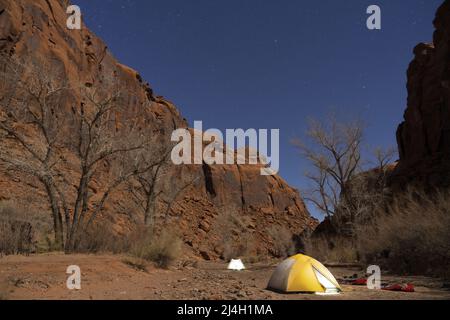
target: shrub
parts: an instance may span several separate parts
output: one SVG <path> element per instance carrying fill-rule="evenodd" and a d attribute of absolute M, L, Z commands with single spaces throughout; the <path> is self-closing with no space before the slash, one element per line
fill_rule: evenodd
<path fill-rule="evenodd" d="M 176 234 L 170 230 L 164 230 L 159 234 L 154 234 L 151 229 L 140 225 L 137 226 L 125 235 L 121 235 L 116 232 L 110 222 L 106 221 L 99 221 L 87 230 L 81 233 L 79 240 L 76 246 L 76 252 L 89 253 L 128 253 L 138 259 L 131 261 L 129 260 L 124 260 L 125 263 L 131 266 L 137 261 L 142 265 L 146 261 L 154 262 L 158 267 L 165 268 L 169 267 L 179 255 L 182 243 Z"/>
<path fill-rule="evenodd" d="M 6 287 L 4 288 L 0 287 L 0 301 L 3 301 L 8 300 L 9 296 L 9 295 L 8 291 Z"/>
<path fill-rule="evenodd" d="M 10 292 L 8 283 L 5 279 L 4 281 L 0 281 L 0 301 L 4 300 L 8 300 L 9 298 L 9 294 Z"/>
<path fill-rule="evenodd" d="M 118 253 L 122 252 L 127 251 L 128 247 L 128 236 L 120 236 L 114 231 L 113 226 L 110 222 L 106 221 L 99 221 L 92 225 L 80 235 L 80 237 L 76 247 L 76 252 L 89 253 Z"/>
<path fill-rule="evenodd" d="M 345 238 L 334 237 L 330 238 L 326 238 L 321 236 L 322 237 L 317 237 L 311 238 L 305 241 L 305 253 L 323 262 L 344 263 L 352 263 L 358 261 L 358 255 L 355 247 L 354 242 L 349 239 Z"/>
<path fill-rule="evenodd" d="M 36 244 L 34 231 L 35 229 L 30 218 L 26 216 L 25 211 L 9 204 L 4 203 L 0 205 L 0 254 L 10 255 L 11 254 L 28 254 L 36 251 Z"/>
<path fill-rule="evenodd" d="M 424 274 L 450 277 L 450 192 L 436 192 L 431 195 L 419 190 L 409 190 L 400 196 L 396 197 L 387 209 L 380 212 L 375 220 L 369 225 L 359 227 L 357 232 L 358 242 L 358 250 L 363 260 L 370 263 L 377 263 L 393 272 L 403 274 Z"/>
<path fill-rule="evenodd" d="M 221 256 L 225 261 L 229 261 L 233 259 L 241 258 L 247 262 L 259 262 L 262 258 L 257 250 L 257 246 L 254 239 L 254 233 L 246 231 L 243 231 L 234 238 L 232 237 L 227 237 L 223 238 L 222 246 L 223 250 Z"/>
<path fill-rule="evenodd" d="M 292 233 L 287 229 L 280 226 L 272 226 L 268 231 L 269 236 L 271 237 L 273 242 L 273 246 L 272 253 L 275 257 L 282 258 L 292 255 L 296 252 L 296 248 L 295 244 L 293 240 Z"/>
<path fill-rule="evenodd" d="M 221 249 L 221 258 L 227 261 L 231 259 L 241 258 L 248 252 L 250 243 L 249 239 L 243 218 L 238 212 L 241 212 L 237 209 L 236 211 L 224 212 L 219 215 L 215 229 L 219 236 L 219 243 L 218 245 Z"/>
<path fill-rule="evenodd" d="M 224 260 L 228 261 L 232 259 L 235 259 L 241 256 L 241 250 L 237 248 L 236 247 L 232 240 L 229 240 L 223 243 L 223 251 L 221 256 Z"/>
<path fill-rule="evenodd" d="M 176 260 L 180 253 L 182 242 L 173 230 L 163 230 L 159 235 L 148 230 L 141 239 L 134 244 L 131 249 L 131 254 L 138 258 L 154 262 L 159 268 L 167 268 Z"/>

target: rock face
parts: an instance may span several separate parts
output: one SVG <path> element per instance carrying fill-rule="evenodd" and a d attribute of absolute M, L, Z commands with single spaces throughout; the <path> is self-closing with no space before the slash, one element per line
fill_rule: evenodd
<path fill-rule="evenodd" d="M 407 85 L 408 93 L 407 108 L 404 117 L 404 122 L 398 127 L 397 136 L 400 158 L 399 165 L 394 173 L 392 180 L 394 184 L 401 185 L 406 182 L 414 181 L 424 183 L 428 186 L 445 187 L 450 186 L 450 57 L 450 1 L 446 0 L 438 10 L 434 21 L 435 31 L 432 44 L 426 44 L 422 43 L 415 47 L 414 51 L 415 57 L 408 69 L 408 81 Z"/>
<path fill-rule="evenodd" d="M 172 226 L 176 229 L 192 252 L 207 259 L 214 259 L 223 255 L 227 245 L 225 241 L 239 242 L 245 233 L 249 238 L 245 241 L 254 254 L 268 254 L 274 249 L 274 240 L 267 231 L 275 226 L 295 235 L 316 226 L 317 221 L 311 218 L 298 192 L 277 176 L 261 177 L 258 166 L 242 165 L 189 165 L 177 166 L 169 164 L 165 171 L 164 179 L 158 179 L 155 218 L 158 228 Z M 69 82 L 75 86 L 83 85 L 88 87 L 96 84 L 99 78 L 111 75 L 120 83 L 120 87 L 130 92 L 126 111 L 115 119 L 119 127 L 131 119 L 160 137 L 161 144 L 168 143 L 168 138 L 174 129 L 188 127 L 186 123 L 175 106 L 163 98 L 155 96 L 149 84 L 135 71 L 117 62 L 104 43 L 93 34 L 83 25 L 82 30 L 69 30 L 66 26 L 68 1 L 62 0 L 0 0 L 0 53 L 26 60 L 34 60 L 44 62 L 50 68 L 61 70 Z M 16 203 L 25 203 L 34 210 L 47 212 L 49 207 L 45 192 L 39 182 L 29 177 L 8 170 L 6 166 L 0 163 L 0 201 L 12 201 Z M 123 188 L 113 193 L 101 216 L 111 221 L 118 232 L 130 229 L 132 225 L 142 221 L 142 215 L 129 191 Z M 108 180 L 108 171 L 104 170 L 100 180 L 94 180 L 89 187 L 94 196 L 105 192 L 104 180 Z M 81 98 L 75 94 L 71 101 L 61 106 L 69 112 L 74 103 L 81 103 Z M 69 181 L 67 188 L 77 180 L 76 166 L 73 166 L 73 181 Z M 1 142 L 0 148 L 12 147 Z M 230 224 L 230 216 L 238 218 Z M 69 151 L 66 157 L 70 163 L 71 155 Z M 169 206 L 171 199 L 176 200 Z"/>

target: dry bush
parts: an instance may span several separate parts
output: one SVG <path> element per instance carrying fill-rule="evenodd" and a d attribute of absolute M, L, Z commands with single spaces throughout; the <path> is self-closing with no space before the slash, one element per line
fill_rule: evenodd
<path fill-rule="evenodd" d="M 292 233 L 287 229 L 280 226 L 272 226 L 268 231 L 269 236 L 272 238 L 273 245 L 273 249 L 271 251 L 274 256 L 279 258 L 283 258 L 292 255 L 296 252 L 296 248 L 295 244 L 293 240 Z"/>
<path fill-rule="evenodd" d="M 133 244 L 130 250 L 130 253 L 137 258 L 154 262 L 159 268 L 168 268 L 179 256 L 181 249 L 182 242 L 176 233 L 171 230 L 164 230 L 159 234 L 154 233 L 149 230 L 143 233 L 140 239 Z"/>
<path fill-rule="evenodd" d="M 179 256 L 182 242 L 179 238 L 176 233 L 170 230 L 164 230 L 159 234 L 152 233 L 151 228 L 141 226 L 137 226 L 125 235 L 120 235 L 114 231 L 113 226 L 110 222 L 104 221 L 96 224 L 84 232 L 76 247 L 78 252 L 93 253 L 128 253 L 136 258 L 132 261 L 127 259 L 125 263 L 136 267 L 144 265 L 146 261 L 154 262 L 158 267 L 165 268 L 169 267 Z"/>
<path fill-rule="evenodd" d="M 84 231 L 80 237 L 75 251 L 81 253 L 110 253 L 117 254 L 128 250 L 129 246 L 129 235 L 121 236 L 114 231 L 112 223 L 107 221 L 100 221 L 88 227 L 90 228 Z"/>
<path fill-rule="evenodd" d="M 154 262 L 158 267 L 166 268 L 172 264 L 178 256 L 180 252 L 182 243 L 176 234 L 170 230 L 164 230 L 159 234 L 153 233 L 151 228 L 139 225 L 124 235 L 119 234 L 115 231 L 111 222 L 105 221 L 99 221 L 87 230 L 84 231 L 76 246 L 76 252 L 89 253 L 110 253 L 114 254 L 123 253 L 128 253 L 132 255 L 133 259 L 126 259 L 122 262 L 138 269 L 144 269 L 145 263 L 148 261 Z"/>
<path fill-rule="evenodd" d="M 3 284 L 0 284 L 0 301 L 8 300 L 9 296 L 9 293 L 8 286 Z"/>
<path fill-rule="evenodd" d="M 122 262 L 130 267 L 135 270 L 144 272 L 148 272 L 147 268 L 147 264 L 146 261 L 138 258 L 131 258 L 133 259 L 128 258 L 123 260 L 122 261 Z"/>
<path fill-rule="evenodd" d="M 221 257 L 223 259 L 226 261 L 230 261 L 232 259 L 241 259 L 249 263 L 254 263 L 259 262 L 265 259 L 266 255 L 263 254 L 258 250 L 256 242 L 254 238 L 254 233 L 246 231 L 240 234 L 235 239 L 231 238 L 223 243 L 223 251 Z"/>
<path fill-rule="evenodd" d="M 228 261 L 240 258 L 246 262 L 253 263 L 259 262 L 265 259 L 267 256 L 266 252 L 261 252 L 254 237 L 255 237 L 255 233 L 247 228 L 250 222 L 249 218 L 235 213 L 226 212 L 221 214 L 220 214 L 215 225 L 215 229 L 219 236 L 219 240 L 218 247 L 221 248 L 221 259 Z M 232 212 L 240 212 L 240 209 L 238 209 Z"/>
<path fill-rule="evenodd" d="M 35 229 L 35 225 L 32 220 L 27 214 L 26 209 L 20 208 L 10 203 L 2 203 L 0 206 L 0 255 L 5 254 L 5 255 L 18 254 L 29 254 L 36 251 Z"/>
<path fill-rule="evenodd" d="M 222 214 L 218 217 L 216 229 L 220 238 L 220 246 L 222 250 L 221 258 L 227 261 L 239 258 L 249 262 L 258 262 L 267 257 L 267 253 L 258 251 L 258 247 L 254 238 L 255 234 L 249 230 L 247 226 L 250 221 L 246 221 L 246 217 L 233 213 L 227 212 Z M 273 244 L 273 249 L 269 252 L 276 257 L 285 257 L 296 253 L 296 246 L 291 232 L 287 229 L 280 226 L 273 226 L 268 232 Z"/>
<path fill-rule="evenodd" d="M 358 242 L 358 250 L 364 261 L 371 263 L 377 263 L 393 272 L 403 274 L 424 274 L 450 277 L 450 192 L 436 192 L 431 195 L 419 190 L 409 190 L 402 195 L 396 197 L 385 212 L 380 212 L 372 224 L 359 227 L 357 232 Z"/>
<path fill-rule="evenodd" d="M 230 240 L 223 243 L 223 251 L 221 255 L 222 258 L 226 261 L 233 259 L 241 258 L 244 254 L 244 250 L 242 246 L 238 244 L 235 243 L 235 241 Z"/>
<path fill-rule="evenodd" d="M 247 232 L 241 237 L 240 252 L 240 257 L 244 262 L 249 263 L 255 263 L 260 262 L 267 261 L 268 255 L 266 250 L 258 246 L 258 242 L 255 238 L 255 232 Z"/>
<path fill-rule="evenodd" d="M 352 263 L 358 261 L 358 255 L 355 247 L 352 241 L 344 238 L 333 237 L 333 239 L 329 239 L 324 237 L 316 237 L 305 240 L 305 253 L 323 262 L 334 263 Z"/>
<path fill-rule="evenodd" d="M 220 245 L 222 248 L 222 252 L 221 257 L 228 262 L 231 259 L 243 258 L 251 249 L 250 247 L 249 236 L 245 224 L 242 217 L 234 213 L 227 212 L 220 215 L 217 220 L 216 229 L 219 235 L 220 241 Z M 236 212 L 240 212 L 237 209 Z"/>

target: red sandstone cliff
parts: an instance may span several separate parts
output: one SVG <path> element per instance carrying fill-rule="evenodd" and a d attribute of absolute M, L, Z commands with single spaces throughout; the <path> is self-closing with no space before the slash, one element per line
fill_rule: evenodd
<path fill-rule="evenodd" d="M 232 238 L 239 239 L 244 231 L 248 235 L 255 253 L 266 254 L 273 249 L 274 243 L 266 230 L 276 225 L 296 236 L 306 228 L 313 228 L 317 223 L 310 216 L 299 194 L 278 176 L 267 177 L 259 175 L 259 168 L 247 165 L 208 166 L 204 165 L 175 166 L 171 164 L 157 186 L 156 213 L 156 223 L 159 227 L 171 225 L 176 228 L 192 251 L 207 258 L 215 258 L 221 256 L 224 250 L 223 233 L 223 216 L 230 214 L 239 215 L 240 225 L 229 231 Z M 160 137 L 161 143 L 168 143 L 168 137 L 174 129 L 187 127 L 186 123 L 175 106 L 163 98 L 155 96 L 151 88 L 137 72 L 117 62 L 104 43 L 84 26 L 81 30 L 68 30 L 66 26 L 67 16 L 65 12 L 68 0 L 0 0 L 0 53 L 26 60 L 44 61 L 50 68 L 61 70 L 72 86 L 93 86 L 104 76 L 113 76 L 119 81 L 121 88 L 131 93 L 128 98 L 126 111 L 115 119 L 121 126 L 132 118 L 147 130 Z M 0 199 L 25 204 L 34 210 L 49 211 L 46 194 L 39 182 L 9 170 L 0 163 Z M 142 221 L 142 214 L 136 207 L 129 190 L 122 188 L 113 194 L 102 212 L 102 218 L 112 221 L 119 233 Z M 108 170 L 104 170 L 99 180 L 94 180 L 89 187 L 94 197 L 100 197 L 105 191 L 104 180 L 108 179 Z M 181 185 L 186 185 L 192 177 L 199 177 L 194 184 L 186 188 L 165 214 L 168 204 Z M 71 189 L 78 176 L 76 167 L 70 163 L 73 156 L 69 152 L 66 156 L 69 162 L 71 180 L 66 187 Z M 82 98 L 74 94 L 71 101 L 61 106 L 69 113 L 74 104 L 82 103 Z M 0 148 L 6 148 L 11 146 L 1 143 Z"/>

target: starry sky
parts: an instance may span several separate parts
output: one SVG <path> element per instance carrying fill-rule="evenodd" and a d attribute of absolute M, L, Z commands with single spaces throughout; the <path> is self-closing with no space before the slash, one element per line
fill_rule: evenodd
<path fill-rule="evenodd" d="M 151 85 L 157 95 L 162 95 L 175 104 L 192 125 L 194 120 L 202 120 L 205 128 L 280 129 L 280 175 L 293 186 L 300 189 L 308 186 L 302 174 L 309 168 L 289 141 L 304 135 L 309 117 L 323 119 L 331 110 L 344 120 L 359 117 L 367 124 L 365 148 L 396 146 L 395 131 L 402 118 L 406 103 L 406 69 L 412 58 L 412 48 L 420 42 L 431 42 L 434 15 L 442 0 L 327 0 L 323 1 L 305 0 L 149 0 L 72 0 L 81 7 L 84 21 L 90 29 L 103 39 L 119 61 L 138 70 Z M 366 28 L 366 8 L 373 3 L 381 7 L 382 29 L 371 31 Z M 316 211 L 310 208 L 314 216 L 321 217 Z"/>

